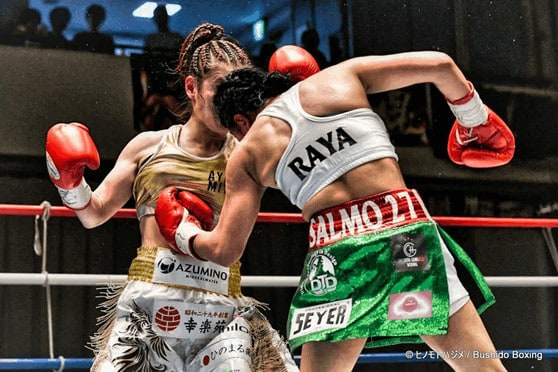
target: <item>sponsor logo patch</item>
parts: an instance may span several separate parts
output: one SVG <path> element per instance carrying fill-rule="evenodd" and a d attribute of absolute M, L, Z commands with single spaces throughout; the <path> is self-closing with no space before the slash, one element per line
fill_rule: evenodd
<path fill-rule="evenodd" d="M 185 255 L 177 255 L 165 250 L 159 250 L 156 257 L 152 281 L 153 283 L 178 285 L 201 289 L 227 295 L 228 291 L 230 272 L 229 268 L 207 261 L 200 261 Z"/>
<path fill-rule="evenodd" d="M 318 250 L 313 253 L 306 266 L 306 275 L 304 279 L 304 282 L 300 287 L 303 292 L 311 293 L 316 296 L 322 296 L 328 293 L 335 291 L 337 287 L 337 279 L 335 273 L 335 268 L 337 265 L 337 261 L 333 255 L 323 250 Z"/>
<path fill-rule="evenodd" d="M 172 331 L 177 328 L 180 323 L 180 313 L 175 307 L 171 306 L 163 306 L 155 313 L 154 317 L 156 325 L 163 331 L 168 332 Z"/>
<path fill-rule="evenodd" d="M 251 356 L 252 342 L 250 326 L 246 320 L 242 317 L 238 317 L 233 320 L 224 330 L 223 332 L 212 340 L 200 351 L 191 364 L 193 370 L 206 371 L 229 371 L 233 372 L 247 371 L 251 370 Z"/>
<path fill-rule="evenodd" d="M 432 291 L 422 291 L 420 292 L 407 292 L 390 295 L 389 303 L 388 318 L 390 320 L 412 319 L 425 318 L 430 318 L 432 315 Z"/>
<path fill-rule="evenodd" d="M 352 306 L 352 300 L 348 299 L 294 310 L 290 326 L 289 340 L 298 337 L 330 329 L 341 329 L 347 326 L 351 314 Z"/>
<path fill-rule="evenodd" d="M 413 234 L 405 233 L 392 235 L 390 242 L 394 264 L 397 272 L 420 271 L 429 270 L 430 266 L 424 236 L 420 233 Z"/>
<path fill-rule="evenodd" d="M 154 330 L 158 335 L 163 336 L 177 338 L 204 339 L 211 339 L 225 330 L 229 324 L 233 317 L 234 307 L 226 305 L 206 304 L 201 304 L 172 300 L 155 300 L 153 307 L 153 322 L 155 325 Z"/>

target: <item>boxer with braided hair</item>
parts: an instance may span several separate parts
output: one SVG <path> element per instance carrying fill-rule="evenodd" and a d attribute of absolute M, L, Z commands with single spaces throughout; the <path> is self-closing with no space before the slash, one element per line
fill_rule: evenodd
<path fill-rule="evenodd" d="M 186 81 L 188 77 L 195 79 L 201 80 L 213 69 L 215 69 L 215 62 L 235 68 L 251 65 L 250 58 L 234 38 L 226 34 L 221 26 L 207 23 L 199 26 L 186 37 L 180 49 L 178 65 L 175 69 L 182 83 Z M 192 112 L 192 101 L 188 100 L 183 105 L 180 117 L 185 118 L 189 117 Z"/>
<path fill-rule="evenodd" d="M 122 150 L 113 168 L 93 192 L 83 177 L 85 166 L 95 170 L 101 163 L 98 152 L 87 127 L 80 123 L 58 123 L 48 131 L 46 141 L 47 167 L 51 179 L 58 189 L 64 204 L 75 211 L 82 224 L 89 229 L 107 222 L 132 196 L 135 201 L 141 236 L 141 245 L 129 269 L 128 280 L 121 288 L 111 287 L 104 295 L 107 299 L 101 306 L 103 313 L 98 331 L 91 341 L 95 356 L 92 371 L 195 371 L 225 369 L 244 371 L 257 370 L 294 371 L 298 370 L 283 340 L 257 308 L 262 305 L 241 293 L 239 260 L 226 266 L 197 260 L 194 252 L 180 250 L 183 226 L 211 229 L 221 210 L 225 195 L 225 166 L 237 142 L 219 123 L 212 109 L 213 94 L 216 83 L 234 69 L 251 66 L 249 57 L 233 38 L 225 34 L 221 26 L 203 23 L 187 36 L 182 46 L 176 71 L 185 90 L 187 101 L 183 116 L 184 123 L 159 131 L 145 131 L 134 137 Z M 215 352 L 234 341 L 235 350 L 225 354 Z M 219 356 L 207 360 L 206 355 Z"/>
<path fill-rule="evenodd" d="M 309 222 L 309 248 L 299 284 L 292 301 L 287 326 L 288 339 L 293 350 L 302 346 L 300 371 L 351 371 L 363 348 L 424 341 L 456 371 L 501 371 L 505 370 L 479 314 L 494 302 L 494 297 L 481 272 L 460 246 L 432 220 L 417 191 L 407 187 L 398 164 L 398 156 L 383 121 L 371 108 L 368 95 L 423 83 L 431 83 L 444 95 L 456 119 L 448 141 L 449 158 L 457 164 L 477 168 L 503 166 L 512 160 L 515 147 L 514 135 L 503 120 L 483 103 L 478 93 L 465 77 L 451 57 L 444 53 L 424 51 L 353 58 L 319 72 L 296 84 L 287 76 L 251 68 L 235 70 L 217 85 L 213 105 L 222 122 L 240 141 L 227 165 L 227 194 L 219 221 L 212 231 L 190 231 L 184 235 L 185 249 L 195 252 L 201 258 L 228 265 L 242 255 L 259 211 L 260 201 L 267 186 L 279 189 L 300 209 L 305 220 Z M 457 275 L 456 265 L 461 265 L 474 284 L 466 289 Z M 473 291 L 480 295 L 477 303 L 470 300 Z M 492 356 L 478 359 L 475 354 Z"/>

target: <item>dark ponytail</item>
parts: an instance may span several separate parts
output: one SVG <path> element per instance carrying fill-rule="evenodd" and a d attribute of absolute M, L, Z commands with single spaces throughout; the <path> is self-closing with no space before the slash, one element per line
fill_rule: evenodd
<path fill-rule="evenodd" d="M 274 97 L 284 92 L 294 85 L 289 76 L 280 73 L 276 71 L 267 74 L 263 82 L 263 89 L 262 98 L 265 99 Z"/>
<path fill-rule="evenodd" d="M 254 113 L 260 111 L 261 107 L 266 100 L 277 96 L 284 92 L 295 84 L 289 77 L 276 72 L 268 73 L 258 68 L 245 68 L 230 72 L 218 86 L 214 98 L 214 110 L 219 117 L 222 125 L 229 129 L 233 129 L 236 125 L 233 118 L 235 114 L 243 114 Z"/>

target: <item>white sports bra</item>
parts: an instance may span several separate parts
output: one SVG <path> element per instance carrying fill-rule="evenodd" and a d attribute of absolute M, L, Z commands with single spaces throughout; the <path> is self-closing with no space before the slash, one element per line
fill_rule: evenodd
<path fill-rule="evenodd" d="M 289 199 L 294 204 L 301 209 L 315 194 L 350 170 L 365 163 L 387 157 L 398 159 L 386 128 L 381 118 L 369 108 L 361 108 L 325 117 L 311 116 L 303 110 L 300 104 L 297 84 L 284 93 L 270 105 L 265 108 L 258 116 L 269 116 L 278 118 L 288 123 L 292 129 L 291 139 L 277 166 L 275 177 L 279 188 Z"/>

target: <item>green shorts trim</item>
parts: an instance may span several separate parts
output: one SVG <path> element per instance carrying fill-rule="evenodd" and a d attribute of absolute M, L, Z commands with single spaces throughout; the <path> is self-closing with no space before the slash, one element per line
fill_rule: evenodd
<path fill-rule="evenodd" d="M 481 314 L 489 307 L 493 305 L 496 301 L 495 297 L 484 276 L 478 267 L 459 244 L 445 231 L 439 226 L 437 226 L 442 239 L 454 257 L 456 266 L 461 266 L 465 269 L 460 271 L 460 273 L 470 276 L 472 282 L 476 283 L 474 287 L 468 289 L 479 314 Z"/>

